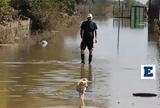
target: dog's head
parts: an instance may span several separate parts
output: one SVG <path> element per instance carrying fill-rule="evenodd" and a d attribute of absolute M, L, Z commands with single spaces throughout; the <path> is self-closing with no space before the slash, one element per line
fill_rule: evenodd
<path fill-rule="evenodd" d="M 88 85 L 88 79 L 87 78 L 84 78 L 80 79 L 80 80 L 78 84 L 80 86 L 82 86 L 87 87 Z"/>
<path fill-rule="evenodd" d="M 84 94 L 86 90 L 87 85 L 88 87 L 88 82 L 87 78 L 83 78 L 81 79 L 80 79 L 78 83 L 76 88 L 78 92 Z"/>

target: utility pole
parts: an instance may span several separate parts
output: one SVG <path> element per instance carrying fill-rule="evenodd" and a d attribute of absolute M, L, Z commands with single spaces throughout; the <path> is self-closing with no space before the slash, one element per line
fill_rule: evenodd
<path fill-rule="evenodd" d="M 149 2 L 148 6 L 149 5 L 148 9 L 149 7 L 148 12 L 148 38 L 150 41 L 153 37 L 152 38 L 154 30 L 153 18 L 153 14 L 152 11 L 153 13 L 152 9 L 153 11 L 152 1 L 151 0 L 147 1 Z"/>
<path fill-rule="evenodd" d="M 119 18 L 121 14 L 120 13 L 120 0 L 119 1 L 118 5 L 119 3 Z"/>
<path fill-rule="evenodd" d="M 117 54 L 119 54 L 119 44 L 120 32 L 120 14 L 121 16 L 120 12 L 121 8 L 120 10 L 120 0 L 119 1 L 118 5 L 119 3 L 119 16 L 118 20 L 119 18 L 118 23 L 118 33 L 117 46 Z"/>
<path fill-rule="evenodd" d="M 148 12 L 148 20 L 150 23 L 151 19 L 151 0 L 149 0 L 149 5 L 148 9 L 149 7 Z"/>

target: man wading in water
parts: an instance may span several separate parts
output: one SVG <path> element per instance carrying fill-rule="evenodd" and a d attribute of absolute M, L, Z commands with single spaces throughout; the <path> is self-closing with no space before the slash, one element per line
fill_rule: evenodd
<path fill-rule="evenodd" d="M 80 47 L 81 49 L 81 63 L 85 64 L 85 54 L 84 52 L 86 48 L 87 47 L 89 51 L 89 64 L 91 63 L 92 59 L 92 54 L 94 41 L 94 39 L 96 44 L 97 42 L 97 27 L 96 23 L 92 21 L 93 16 L 91 15 L 93 14 L 88 14 L 87 19 L 87 21 L 84 21 L 81 25 L 80 35 L 82 40 Z"/>

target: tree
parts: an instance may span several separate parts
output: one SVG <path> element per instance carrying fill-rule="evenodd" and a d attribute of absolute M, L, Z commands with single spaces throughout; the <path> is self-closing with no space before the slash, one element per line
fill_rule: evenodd
<path fill-rule="evenodd" d="M 14 13 L 15 11 L 14 10 L 10 5 L 11 0 L 0 0 L 0 22 L 8 21 L 12 21 L 13 20 L 15 16 Z"/>
<path fill-rule="evenodd" d="M 69 13 L 67 14 L 72 15 L 74 13 L 75 9 L 75 2 L 76 4 L 75 0 L 11 0 L 11 4 L 15 9 L 19 10 L 19 15 L 25 16 L 31 18 L 33 26 L 33 28 L 38 29 L 44 29 L 48 27 L 45 27 L 49 24 L 50 16 L 55 17 L 58 15 L 56 14 L 65 13 Z"/>

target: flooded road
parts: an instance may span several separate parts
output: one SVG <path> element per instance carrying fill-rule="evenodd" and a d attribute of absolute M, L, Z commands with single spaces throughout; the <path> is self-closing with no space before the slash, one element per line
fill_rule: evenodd
<path fill-rule="evenodd" d="M 12 46 L 13 47 L 0 47 L 0 108 L 59 108 L 55 106 L 66 106 L 61 108 L 78 108 L 79 104 L 79 97 L 75 88 L 78 81 L 81 77 L 85 77 L 89 79 L 89 86 L 85 95 L 85 102 L 86 106 L 94 106 L 100 108 L 160 108 L 160 82 L 158 78 L 155 80 L 141 80 L 140 69 L 141 64 L 153 64 L 158 65 L 160 56 L 156 43 L 148 41 L 148 34 L 147 25 L 141 28 L 131 28 L 129 25 L 121 26 L 120 30 L 119 41 L 118 38 L 118 29 L 117 22 L 112 19 L 105 18 L 101 19 L 94 19 L 98 26 L 98 43 L 95 45 L 93 57 L 93 63 L 90 65 L 87 64 L 83 65 L 80 64 L 80 51 L 79 47 L 80 41 L 79 30 L 78 26 L 73 29 L 65 31 L 59 31 L 51 43 L 50 41 L 47 47 L 43 47 L 39 45 L 25 45 L 20 48 Z M 147 98 L 133 97 L 132 94 L 138 92 L 149 92 L 158 94 L 158 97 Z M 86 49 L 86 60 L 88 59 L 87 55 L 88 53 Z"/>

